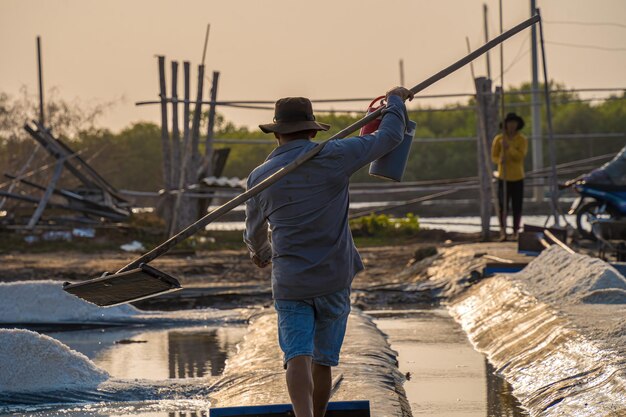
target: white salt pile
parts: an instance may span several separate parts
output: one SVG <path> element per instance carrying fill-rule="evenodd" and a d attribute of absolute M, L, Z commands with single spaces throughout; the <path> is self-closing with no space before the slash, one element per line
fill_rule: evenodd
<path fill-rule="evenodd" d="M 626 304 L 626 278 L 609 264 L 599 259 L 579 254 L 570 254 L 555 245 L 544 251 L 522 271 L 516 276 L 518 281 L 531 289 L 531 293 L 543 301 L 551 303 L 576 305 L 574 304 Z"/>
<path fill-rule="evenodd" d="M 71 322 L 113 321 L 130 317 L 139 314 L 139 310 L 129 305 L 125 305 L 103 308 L 84 301 L 63 291 L 60 281 L 32 281 L 5 283 L 0 283 L 0 323 L 30 323 Z"/>
<path fill-rule="evenodd" d="M 0 329 L 0 392 L 45 392 L 76 388 L 85 389 L 94 388 L 109 378 L 108 374 L 99 368 L 84 355 L 73 350 L 53 338 L 26 330 Z"/>
<path fill-rule="evenodd" d="M 486 354 L 489 360 L 514 388 L 514 393 L 532 416 L 626 416 L 626 279 L 614 267 L 599 259 L 577 254 L 571 254 L 554 245 L 543 252 L 518 274 L 500 275 L 482 281 L 451 300 L 449 306 L 452 315 L 460 323 L 477 350 Z"/>
<path fill-rule="evenodd" d="M 523 270 L 513 276 L 516 282 L 540 300 L 552 306 L 557 310 L 567 315 L 581 332 L 605 348 L 618 353 L 622 360 L 626 359 L 626 291 L 626 278 L 615 268 L 600 259 L 578 254 L 570 254 L 555 245 L 544 251 Z"/>

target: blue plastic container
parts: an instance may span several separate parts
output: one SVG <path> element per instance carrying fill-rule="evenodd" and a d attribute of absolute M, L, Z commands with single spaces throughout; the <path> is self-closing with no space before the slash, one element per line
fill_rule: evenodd
<path fill-rule="evenodd" d="M 377 160 L 373 161 L 370 165 L 369 172 L 370 175 L 399 182 L 401 181 L 405 170 L 412 142 L 414 138 L 416 126 L 415 122 L 409 120 L 403 140 L 399 145 L 390 152 Z"/>

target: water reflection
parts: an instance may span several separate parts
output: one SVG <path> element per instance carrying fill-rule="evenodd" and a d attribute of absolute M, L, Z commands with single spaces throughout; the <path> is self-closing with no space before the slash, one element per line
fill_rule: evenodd
<path fill-rule="evenodd" d="M 169 378 L 185 378 L 202 377 L 207 374 L 207 369 L 211 376 L 219 376 L 223 371 L 226 359 L 229 353 L 229 346 L 222 342 L 218 334 L 218 329 L 207 331 L 184 332 L 176 331 L 170 331 L 167 336 L 168 342 L 169 360 Z"/>
<path fill-rule="evenodd" d="M 246 331 L 245 326 L 228 326 L 215 327 L 199 326 L 173 329 L 117 328 L 94 329 L 63 332 L 48 332 L 47 334 L 90 358 L 97 366 L 105 370 L 114 378 L 129 379 L 136 378 L 154 380 L 175 379 L 218 376 L 222 373 L 227 357 L 236 350 L 236 346 L 242 339 Z"/>

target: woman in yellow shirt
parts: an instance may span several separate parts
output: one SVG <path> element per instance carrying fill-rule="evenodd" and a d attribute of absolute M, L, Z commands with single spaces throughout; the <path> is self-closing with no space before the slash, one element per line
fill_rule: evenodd
<path fill-rule="evenodd" d="M 524 126 L 524 120 L 514 113 L 508 113 L 504 121 L 504 131 L 494 138 L 492 146 L 492 160 L 498 167 L 498 190 L 500 213 L 501 240 L 506 240 L 506 216 L 509 211 L 509 205 L 512 205 L 513 219 L 513 238 L 516 240 L 521 221 L 524 189 L 524 161 L 528 148 L 528 139 L 519 132 Z M 504 202 L 504 189 L 506 185 L 506 206 Z"/>

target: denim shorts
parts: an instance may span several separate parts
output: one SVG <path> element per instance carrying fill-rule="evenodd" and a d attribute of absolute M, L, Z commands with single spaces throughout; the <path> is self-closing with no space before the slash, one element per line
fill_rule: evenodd
<path fill-rule="evenodd" d="M 350 288 L 345 289 L 328 295 L 302 300 L 275 300 L 274 304 L 278 315 L 278 329 L 279 343 L 284 355 L 284 367 L 290 359 L 298 356 L 311 356 L 314 363 L 327 366 L 338 366 L 339 356 L 345 333 L 347 321 L 350 311 Z"/>

